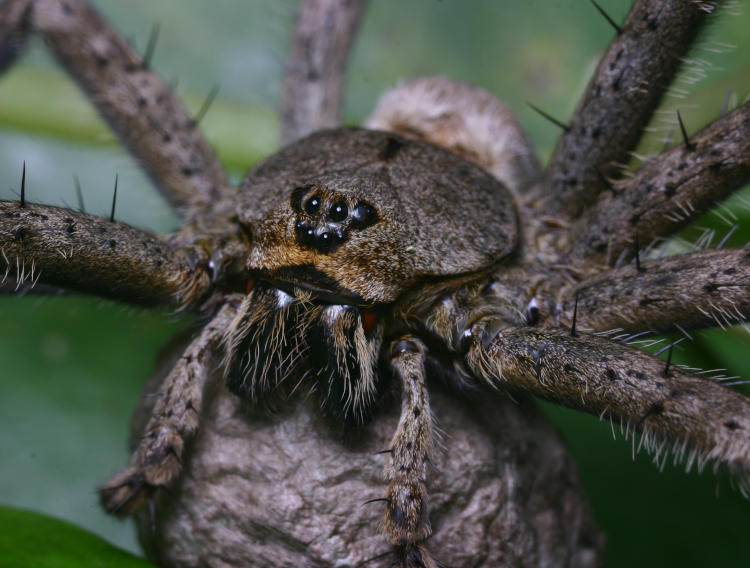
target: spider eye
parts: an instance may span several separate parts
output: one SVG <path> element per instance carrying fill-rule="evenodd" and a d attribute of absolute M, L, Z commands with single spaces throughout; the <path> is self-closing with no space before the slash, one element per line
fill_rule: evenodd
<path fill-rule="evenodd" d="M 308 244 L 314 240 L 314 235 L 315 231 L 308 221 L 304 220 L 301 220 L 297 222 L 295 226 L 298 237 L 302 243 Z"/>
<path fill-rule="evenodd" d="M 374 224 L 377 220 L 377 213 L 373 207 L 364 203 L 360 203 L 355 207 L 351 213 L 353 223 L 356 227 L 361 228 Z"/>
<path fill-rule="evenodd" d="M 319 196 L 313 195 L 305 201 L 303 207 L 306 212 L 311 215 L 317 213 L 320 208 L 321 200 Z"/>
<path fill-rule="evenodd" d="M 345 202 L 341 201 L 338 201 L 333 204 L 329 213 L 328 217 L 331 221 L 338 222 L 342 221 L 346 219 L 348 215 L 348 208 Z"/>

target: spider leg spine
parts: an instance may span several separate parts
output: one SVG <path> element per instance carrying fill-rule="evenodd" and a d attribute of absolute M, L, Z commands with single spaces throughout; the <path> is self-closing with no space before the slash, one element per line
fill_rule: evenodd
<path fill-rule="evenodd" d="M 591 0 L 591 2 L 599 13 L 616 32 L 619 36 L 622 32 L 622 27 L 615 22 L 609 15 L 595 0 Z"/>

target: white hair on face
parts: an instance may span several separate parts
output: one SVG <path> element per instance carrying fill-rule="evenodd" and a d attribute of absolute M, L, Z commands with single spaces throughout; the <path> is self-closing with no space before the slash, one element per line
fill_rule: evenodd
<path fill-rule="evenodd" d="M 289 304 L 294 298 L 290 295 L 280 289 L 276 289 L 278 308 L 283 308 Z"/>

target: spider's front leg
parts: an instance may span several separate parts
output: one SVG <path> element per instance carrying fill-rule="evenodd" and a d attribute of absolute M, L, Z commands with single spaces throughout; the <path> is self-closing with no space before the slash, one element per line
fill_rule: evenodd
<path fill-rule="evenodd" d="M 205 383 L 213 368 L 214 356 L 226 329 L 237 312 L 237 301 L 228 301 L 213 319 L 189 345 L 163 382 L 145 432 L 133 454 L 131 466 L 118 474 L 100 488 L 101 501 L 109 513 L 120 515 L 129 515 L 145 504 L 157 488 L 165 487 L 179 475 L 185 441 L 198 430 Z"/>
<path fill-rule="evenodd" d="M 8 0 L 0 4 L 0 71 L 11 65 L 24 46 L 26 37 L 32 32 L 42 36 L 48 48 L 78 83 L 117 136 L 139 162 L 161 192 L 190 223 L 171 237 L 169 242 L 187 262 L 197 281 L 220 280 L 235 267 L 225 266 L 242 254 L 247 241 L 234 221 L 234 193 L 218 158 L 197 126 L 212 96 L 196 116 L 191 116 L 167 84 L 149 67 L 153 41 L 142 58 L 129 43 L 114 30 L 86 0 Z M 184 304 L 194 304 L 203 299 L 187 288 Z"/>
<path fill-rule="evenodd" d="M 183 307 L 200 300 L 208 290 L 209 283 L 205 275 L 193 269 L 184 255 L 177 252 L 157 236 L 109 219 L 105 219 L 56 207 L 34 204 L 23 201 L 17 202 L 0 201 L 0 285 L 10 277 L 17 280 L 11 290 L 16 290 L 26 282 L 81 292 L 140 305 L 168 305 Z"/>
<path fill-rule="evenodd" d="M 475 323 L 471 329 L 471 343 L 466 356 L 467 363 L 475 376 L 492 385 L 521 389 L 560 404 L 611 419 L 624 425 L 628 432 L 642 432 L 641 445 L 655 453 L 655 460 L 664 461 L 670 447 L 678 459 L 685 459 L 688 467 L 695 462 L 700 469 L 708 462 L 725 467 L 735 476 L 744 495 L 750 490 L 750 398 L 703 378 L 686 372 L 647 353 L 602 337 L 580 334 L 563 329 L 540 329 L 509 326 L 490 317 Z"/>
<path fill-rule="evenodd" d="M 417 338 L 406 336 L 392 343 L 390 349 L 390 367 L 401 384 L 402 394 L 401 417 L 390 448 L 390 463 L 386 470 L 386 478 L 390 481 L 382 527 L 395 551 L 397 562 L 393 564 L 401 568 L 430 568 L 437 566 L 421 543 L 432 533 L 428 516 L 427 473 L 433 442 L 433 425 L 425 379 L 425 346 Z"/>

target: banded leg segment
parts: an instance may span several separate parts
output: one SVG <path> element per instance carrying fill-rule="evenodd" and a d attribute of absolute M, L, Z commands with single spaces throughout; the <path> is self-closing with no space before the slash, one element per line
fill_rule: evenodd
<path fill-rule="evenodd" d="M 610 176 L 616 173 L 616 164 L 628 161 L 628 154 L 635 146 L 682 63 L 683 58 L 699 35 L 715 6 L 707 2 L 689 2 L 682 0 L 637 0 L 617 35 L 604 55 L 555 151 L 548 167 L 549 189 L 548 212 L 575 218 L 607 186 L 601 175 Z"/>
<path fill-rule="evenodd" d="M 147 64 L 123 38 L 119 36 L 89 4 L 82 0 L 35 0 L 31 5 L 28 18 L 18 22 L 41 34 L 56 57 L 77 81 L 122 141 L 139 161 L 159 188 L 178 210 L 189 216 L 194 210 L 210 210 L 227 191 L 228 181 L 218 159 L 190 116 L 162 79 L 149 69 Z M 7 11 L 16 4 L 28 4 L 28 0 L 9 0 L 2 10 Z"/>
<path fill-rule="evenodd" d="M 382 522 L 382 528 L 395 550 L 397 561 L 395 565 L 401 568 L 429 568 L 436 566 L 422 543 L 431 533 L 428 515 L 427 472 L 433 445 L 433 423 L 427 390 L 424 364 L 425 356 L 425 347 L 418 339 L 408 336 L 392 343 L 390 366 L 402 389 L 402 402 L 401 417 L 391 445 L 390 463 L 386 470 L 386 476 L 390 483 L 388 490 L 386 510 Z"/>
<path fill-rule="evenodd" d="M 167 243 L 151 234 L 121 223 L 55 207 L 25 203 L 0 201 L 0 284 L 10 277 L 15 277 L 17 290 L 26 282 L 43 284 L 97 295 L 103 297 L 145 305 L 162 305 L 185 306 L 198 301 L 208 289 L 210 282 L 205 273 L 192 268 L 187 258 L 171 249 Z"/>
<path fill-rule="evenodd" d="M 588 331 L 599 332 L 619 328 L 627 332 L 669 332 L 681 328 L 685 329 L 716 326 L 725 327 L 746 321 L 750 315 L 750 250 L 746 249 L 706 251 L 641 262 L 639 267 L 634 264 L 602 272 L 581 282 L 564 297 L 561 302 L 567 321 L 571 321 L 574 308 L 577 300 L 577 321 L 580 328 Z"/>
<path fill-rule="evenodd" d="M 99 489 L 102 504 L 109 513 L 123 516 L 131 514 L 145 504 L 156 489 L 167 485 L 179 475 L 184 444 L 198 429 L 206 379 L 214 367 L 214 356 L 226 329 L 236 314 L 238 299 L 229 301 L 190 344 L 165 379 L 143 436 L 132 457 L 131 466 L 115 476 Z"/>
<path fill-rule="evenodd" d="M 340 120 L 344 74 L 350 50 L 366 0 L 305 0 L 299 7 L 293 36 L 285 68 L 281 109 L 282 129 L 282 144 L 286 145 L 319 129 L 339 126 Z"/>
<path fill-rule="evenodd" d="M 472 371 L 490 385 L 521 389 L 557 403 L 620 422 L 629 430 L 643 432 L 642 445 L 654 453 L 656 459 L 665 459 L 669 447 L 690 466 L 695 463 L 700 468 L 710 461 L 734 473 L 742 494 L 750 493 L 750 398 L 714 382 L 690 374 L 642 351 L 597 336 L 571 335 L 566 329 L 542 330 L 508 327 L 497 331 L 497 326 L 486 320 L 475 325 L 473 342 L 465 360 Z"/>

